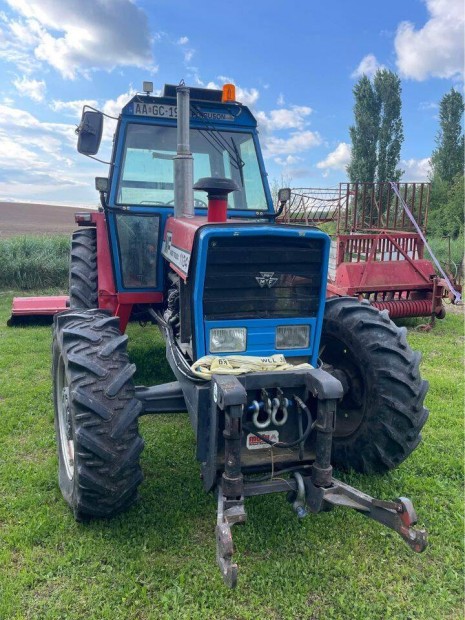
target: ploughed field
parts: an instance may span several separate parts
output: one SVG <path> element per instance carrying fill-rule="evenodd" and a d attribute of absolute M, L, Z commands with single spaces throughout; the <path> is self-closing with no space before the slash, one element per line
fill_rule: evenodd
<path fill-rule="evenodd" d="M 90 209 L 78 207 L 70 207 L 51 205 L 24 203 L 16 202 L 17 203 L 0 202 L 0 239 L 3 238 L 21 235 L 38 235 L 61 234 L 70 234 L 76 227 L 74 219 L 74 212 L 90 211 Z"/>

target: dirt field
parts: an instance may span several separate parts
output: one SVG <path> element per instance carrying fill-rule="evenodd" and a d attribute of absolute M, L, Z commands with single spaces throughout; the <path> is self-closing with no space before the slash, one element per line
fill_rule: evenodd
<path fill-rule="evenodd" d="M 90 211 L 88 209 L 38 204 L 0 202 L 0 239 L 12 236 L 34 234 L 34 235 L 65 234 L 71 233 L 76 227 L 74 220 L 74 213 L 79 212 Z"/>

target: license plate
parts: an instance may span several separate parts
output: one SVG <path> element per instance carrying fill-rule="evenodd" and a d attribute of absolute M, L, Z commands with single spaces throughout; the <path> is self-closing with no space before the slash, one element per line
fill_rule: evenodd
<path fill-rule="evenodd" d="M 271 446 L 267 443 L 255 435 L 251 433 L 247 435 L 246 442 L 247 449 L 252 450 L 271 448 Z M 261 431 L 260 434 L 264 437 L 270 441 L 275 442 L 279 442 L 279 432 L 275 430 L 270 431 Z"/>
<path fill-rule="evenodd" d="M 134 114 L 138 115 L 165 118 L 170 118 L 174 119 L 177 118 L 177 107 L 169 105 L 138 102 L 134 104 Z"/>

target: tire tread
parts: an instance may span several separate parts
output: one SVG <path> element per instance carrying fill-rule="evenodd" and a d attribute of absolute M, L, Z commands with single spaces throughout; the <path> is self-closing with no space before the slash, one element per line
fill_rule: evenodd
<path fill-rule="evenodd" d="M 348 297 L 327 299 L 323 330 L 322 344 L 325 337 L 336 338 L 357 350 L 361 367 L 367 367 L 363 371 L 372 383 L 366 387 L 370 394 L 369 402 L 374 404 L 373 410 L 368 407 L 361 425 L 349 436 L 333 437 L 333 464 L 342 469 L 351 469 L 363 473 L 383 473 L 397 466 L 411 454 L 421 440 L 421 430 L 428 417 L 428 412 L 423 403 L 429 384 L 421 378 L 419 370 L 421 355 L 410 348 L 406 338 L 406 329 L 397 327 L 389 318 L 387 311 L 380 312 L 368 303 L 360 303 L 357 299 Z"/>
<path fill-rule="evenodd" d="M 56 316 L 54 323 L 54 375 L 57 371 L 58 360 L 62 355 L 67 374 L 73 416 L 75 451 L 75 479 L 71 491 L 69 479 L 64 479 L 60 470 L 60 488 L 78 520 L 94 517 L 110 517 L 128 508 L 137 498 L 137 488 L 143 479 L 139 458 L 144 446 L 143 439 L 139 436 L 137 419 L 142 407 L 136 397 L 132 378 L 136 367 L 129 362 L 126 350 L 127 339 L 117 330 L 118 320 L 101 310 L 83 310 L 78 312 L 74 309 Z"/>

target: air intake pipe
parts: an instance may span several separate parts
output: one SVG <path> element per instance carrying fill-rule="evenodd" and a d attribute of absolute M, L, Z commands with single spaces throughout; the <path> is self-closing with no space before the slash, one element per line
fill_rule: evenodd
<path fill-rule="evenodd" d="M 190 149 L 189 130 L 190 132 L 190 93 L 189 88 L 182 84 L 176 88 L 177 96 L 177 153 L 174 159 L 174 217 L 178 218 L 183 216 L 192 217 L 194 213 L 193 178 L 193 158 Z"/>
<path fill-rule="evenodd" d="M 198 180 L 194 187 L 195 190 L 206 191 L 208 199 L 208 222 L 214 222 L 219 223 L 227 221 L 228 193 L 239 190 L 238 186 L 233 179 L 212 177 L 205 177 Z"/>

